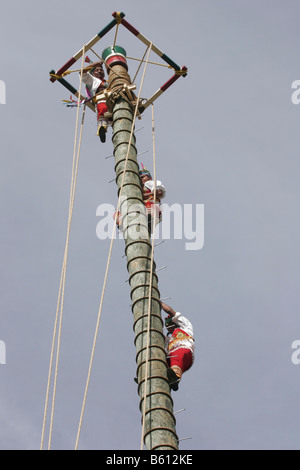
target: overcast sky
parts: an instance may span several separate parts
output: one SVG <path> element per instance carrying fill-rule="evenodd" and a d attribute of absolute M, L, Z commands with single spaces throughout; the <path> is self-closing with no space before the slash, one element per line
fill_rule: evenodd
<path fill-rule="evenodd" d="M 174 309 L 183 313 L 193 323 L 196 346 L 194 366 L 184 375 L 178 391 L 173 393 L 175 411 L 186 409 L 176 415 L 176 429 L 180 440 L 179 449 L 299 449 L 299 405 L 300 365 L 292 363 L 292 343 L 300 338 L 299 299 L 300 105 L 292 104 L 292 82 L 300 79 L 299 52 L 299 27 L 300 5 L 298 1 L 256 0 L 127 1 L 110 3 L 91 0 L 85 3 L 72 0 L 46 2 L 13 0 L 1 5 L 0 52 L 0 78 L 6 87 L 0 98 L 1 140 L 1 293 L 0 340 L 7 357 L 0 357 L 0 449 L 38 449 L 40 445 L 52 336 L 66 235 L 76 115 L 76 110 L 65 107 L 61 101 L 71 96 L 60 84 L 49 82 L 49 70 L 59 68 L 112 20 L 113 11 L 124 11 L 127 20 L 178 64 L 188 66 L 188 76 L 180 79 L 155 102 L 156 172 L 168 191 L 164 203 L 204 207 L 204 246 L 197 250 L 187 250 L 187 239 L 167 239 L 155 249 L 161 294 Z M 68 260 L 61 347 L 51 449 L 74 449 L 110 241 L 97 238 L 96 229 L 99 219 L 96 213 L 100 204 L 117 204 L 117 189 L 114 181 L 114 162 L 112 156 L 111 130 L 104 146 L 96 135 L 95 113 L 87 109 L 81 150 Z M 123 239 L 114 242 L 90 384 L 78 449 L 140 449 L 141 417 L 134 375 L 136 371 L 133 322 Z M 151 108 L 137 122 L 137 145 L 140 162 L 152 170 Z M 169 69 L 148 65 L 142 97 L 149 97 L 173 74 Z M 131 57 L 142 57 L 145 47 L 120 25 L 117 41 Z M 99 54 L 114 42 L 114 29 L 93 48 Z M 134 77 L 138 64 L 128 59 L 130 75 Z M 69 80 L 78 88 L 78 74 L 73 74 Z M 49 419 L 44 443 L 47 448 Z"/>

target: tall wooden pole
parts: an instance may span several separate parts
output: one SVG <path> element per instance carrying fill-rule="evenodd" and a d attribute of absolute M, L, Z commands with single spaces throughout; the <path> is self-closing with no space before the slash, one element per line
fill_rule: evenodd
<path fill-rule="evenodd" d="M 132 104 L 123 93 L 119 94 L 120 89 L 125 85 L 130 85 L 130 78 L 127 71 L 125 52 L 121 47 L 105 49 L 102 56 L 108 66 L 108 87 L 115 98 L 113 102 L 113 138 L 116 179 L 119 194 L 122 186 L 120 209 L 127 261 L 131 291 L 133 322 L 135 337 L 138 389 L 138 393 L 140 397 L 140 408 L 142 416 L 143 441 L 147 450 L 178 450 L 178 440 L 175 427 L 176 423 L 173 411 L 173 402 L 167 378 L 167 365 L 160 302 L 160 293 L 158 289 L 158 278 L 155 272 L 155 262 L 151 270 L 152 249 L 151 240 L 148 230 L 147 219 L 144 209 L 143 196 L 139 176 L 139 166 L 137 160 L 136 140 L 132 130 L 134 114 Z M 151 307 L 149 316 L 149 300 L 151 288 Z M 141 215 L 136 218 L 140 208 Z"/>

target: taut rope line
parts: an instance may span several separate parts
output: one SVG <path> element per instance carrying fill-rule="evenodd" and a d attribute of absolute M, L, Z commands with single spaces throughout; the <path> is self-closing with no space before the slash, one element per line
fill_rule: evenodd
<path fill-rule="evenodd" d="M 49 450 L 51 446 L 51 443 L 53 424 L 54 407 L 57 381 L 58 363 L 60 347 L 61 331 L 63 311 L 63 306 L 65 287 L 66 271 L 71 223 L 72 219 L 78 170 L 78 166 L 85 112 L 85 106 L 84 106 L 77 154 L 76 158 L 77 137 L 78 131 L 79 109 L 80 102 L 78 99 L 75 131 L 73 157 L 72 173 L 71 182 L 67 231 L 66 242 L 61 275 L 59 291 L 56 312 L 53 335 L 51 351 L 47 386 L 45 404 L 40 450 L 42 451 L 44 439 L 46 418 L 49 398 L 49 393 L 53 362 L 54 351 L 59 311 L 60 308 L 59 330 L 58 333 L 57 348 L 55 372 L 53 392 L 50 426 L 48 445 Z M 84 62 L 85 47 L 83 47 L 81 71 L 80 76 L 80 86 L 79 90 L 81 90 L 82 80 L 82 73 Z"/>
<path fill-rule="evenodd" d="M 133 79 L 132 82 L 133 84 L 135 81 L 141 66 L 144 61 L 145 63 L 145 60 L 144 59 L 147 52 L 147 47 L 145 51 L 145 52 L 141 60 L 140 59 L 140 63 Z"/>

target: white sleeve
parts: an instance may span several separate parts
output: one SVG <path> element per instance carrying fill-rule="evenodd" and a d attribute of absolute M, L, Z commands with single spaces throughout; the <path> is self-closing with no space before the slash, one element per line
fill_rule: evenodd
<path fill-rule="evenodd" d="M 166 193 L 166 190 L 164 186 L 161 181 L 157 180 L 156 184 L 156 188 L 157 190 L 161 190 L 163 193 L 161 197 L 162 198 L 164 198 Z"/>
<path fill-rule="evenodd" d="M 173 322 L 180 328 L 181 328 L 188 333 L 187 334 L 193 337 L 193 327 L 190 321 L 186 318 L 179 312 L 175 312 L 177 313 L 173 316 Z"/>
<path fill-rule="evenodd" d="M 102 84 L 101 80 L 93 76 L 88 72 L 84 73 L 83 72 L 82 79 L 83 83 L 85 83 L 89 89 L 92 95 L 95 95 L 99 86 Z"/>
<path fill-rule="evenodd" d="M 92 75 L 88 72 L 84 72 L 82 75 L 82 79 L 83 83 L 84 83 L 90 87 L 92 88 L 94 80 L 93 79 Z"/>
<path fill-rule="evenodd" d="M 164 185 L 160 182 L 162 181 L 157 180 L 156 183 L 156 190 L 161 190 L 163 193 L 162 198 L 166 196 L 165 195 L 166 191 Z M 154 191 L 154 187 L 155 185 L 153 180 L 147 180 L 144 186 L 152 192 Z"/>

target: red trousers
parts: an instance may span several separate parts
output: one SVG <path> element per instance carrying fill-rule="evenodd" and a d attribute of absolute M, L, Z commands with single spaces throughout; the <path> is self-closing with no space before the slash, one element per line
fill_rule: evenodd
<path fill-rule="evenodd" d="M 167 359 L 168 366 L 175 369 L 176 373 L 181 376 L 180 371 L 181 369 L 181 373 L 185 372 L 186 371 L 192 366 L 193 362 L 193 355 L 191 350 L 190 349 L 181 347 L 181 348 L 175 350 L 170 352 Z M 180 370 L 177 369 L 179 368 Z"/>
<path fill-rule="evenodd" d="M 99 120 L 100 116 L 103 116 L 108 110 L 108 108 L 105 102 L 99 102 L 97 105 L 97 120 Z"/>
<path fill-rule="evenodd" d="M 154 203 L 150 201 L 146 201 L 145 203 L 146 209 L 147 214 L 152 216 L 156 221 L 160 221 L 162 218 L 162 214 L 158 204 L 152 204 Z"/>

